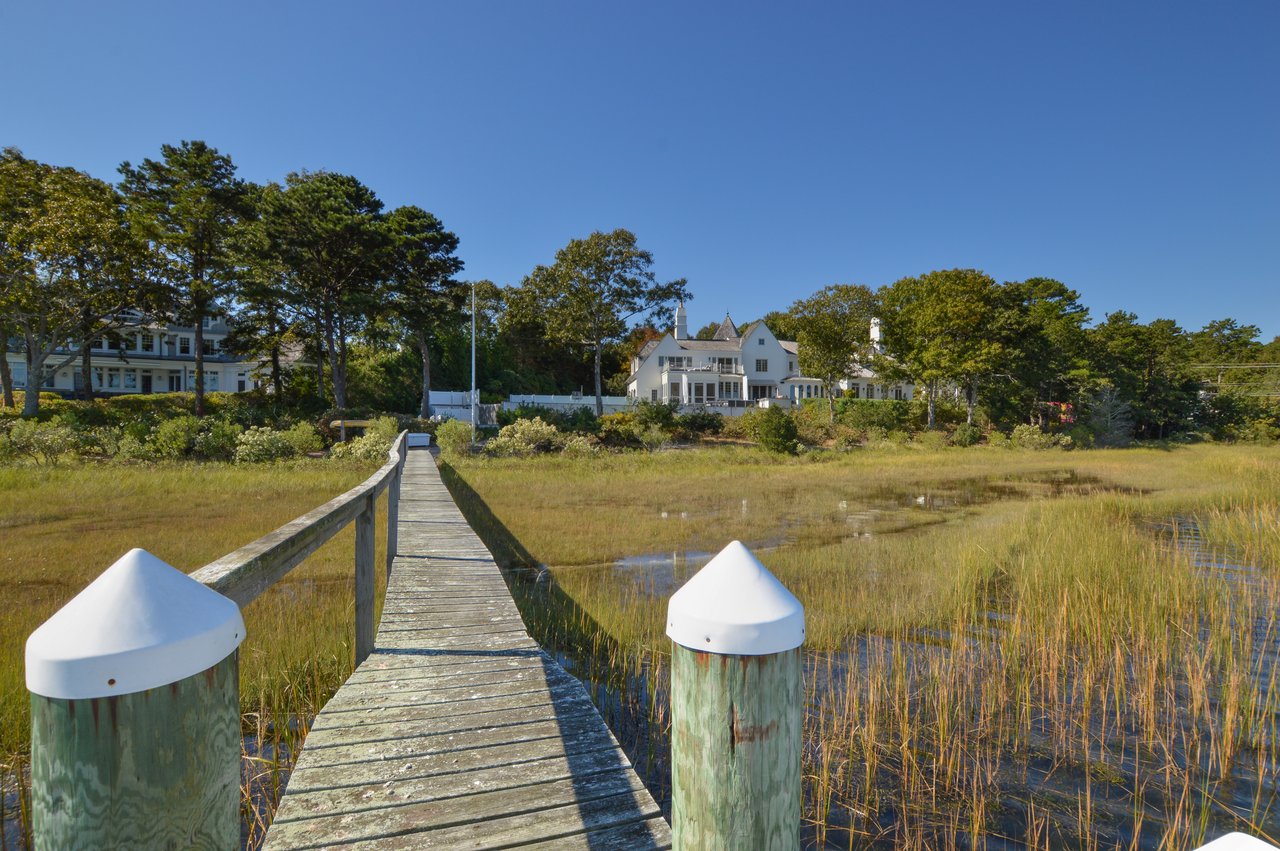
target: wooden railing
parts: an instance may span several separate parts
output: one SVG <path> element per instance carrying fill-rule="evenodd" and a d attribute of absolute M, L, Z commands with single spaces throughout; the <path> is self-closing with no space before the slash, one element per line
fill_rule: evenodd
<path fill-rule="evenodd" d="M 353 521 L 356 525 L 355 562 L 355 662 L 358 666 L 372 650 L 375 632 L 374 615 L 375 507 L 377 498 L 384 489 L 388 491 L 388 509 L 386 570 L 390 570 L 396 547 L 399 494 L 406 454 L 407 432 L 402 432 L 393 444 L 385 464 L 361 484 L 253 542 L 242 547 L 191 573 L 191 577 L 236 602 L 242 609 Z"/>
<path fill-rule="evenodd" d="M 372 653 L 375 633 L 375 505 L 381 491 L 388 491 L 387 570 L 396 554 L 400 488 L 409 443 L 407 433 L 398 435 L 383 466 L 360 485 L 253 542 L 187 575 L 138 548 L 125 555 L 31 635 L 27 645 L 27 686 L 31 692 L 33 829 L 37 848 L 194 847 L 236 849 L 239 845 L 241 726 L 238 690 L 238 648 L 246 633 L 240 611 L 349 524 L 355 524 L 355 665 Z"/>

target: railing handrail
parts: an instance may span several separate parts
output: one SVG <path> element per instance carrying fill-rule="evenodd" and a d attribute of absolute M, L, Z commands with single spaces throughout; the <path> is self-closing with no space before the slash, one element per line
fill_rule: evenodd
<path fill-rule="evenodd" d="M 191 577 L 245 607 L 366 510 L 367 506 L 391 483 L 392 478 L 402 466 L 405 458 L 407 430 L 400 433 L 388 454 L 388 461 L 377 471 L 359 485 L 252 542 L 192 572 Z"/>

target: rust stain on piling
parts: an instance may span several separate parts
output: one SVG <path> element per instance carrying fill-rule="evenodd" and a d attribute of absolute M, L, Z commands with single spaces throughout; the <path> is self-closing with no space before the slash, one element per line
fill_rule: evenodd
<path fill-rule="evenodd" d="M 110 718 L 110 722 L 113 729 L 118 727 L 118 705 L 121 697 L 112 695 L 106 698 L 108 710 Z"/>
<path fill-rule="evenodd" d="M 95 732 L 98 730 L 99 724 L 99 700 L 95 698 L 90 700 L 90 706 Z"/>
<path fill-rule="evenodd" d="M 693 651 L 695 663 L 702 668 L 707 668 L 709 664 L 710 653 L 702 651 Z"/>
<path fill-rule="evenodd" d="M 778 726 L 777 720 L 772 721 L 765 725 L 756 725 L 745 723 L 739 717 L 735 708 L 731 703 L 730 710 L 730 744 L 731 750 L 736 748 L 739 743 L 752 743 L 770 738 L 775 732 Z"/>

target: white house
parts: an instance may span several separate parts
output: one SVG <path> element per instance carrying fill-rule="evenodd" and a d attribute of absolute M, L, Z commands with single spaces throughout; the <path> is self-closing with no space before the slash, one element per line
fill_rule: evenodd
<path fill-rule="evenodd" d="M 839 381 L 839 388 L 852 398 L 910 400 L 914 394 L 914 386 L 908 383 L 885 383 L 874 372 L 860 365 L 853 371 L 852 375 Z M 873 351 L 877 354 L 883 354 L 881 323 L 879 319 L 871 319 L 870 336 Z"/>
<path fill-rule="evenodd" d="M 118 340 L 103 338 L 92 341 L 90 352 L 93 389 L 96 394 L 107 395 L 191 391 L 195 390 L 195 328 L 151 321 L 138 314 L 130 314 L 132 323 L 117 335 Z M 205 317 L 203 338 L 205 391 L 241 392 L 255 388 L 259 383 L 254 374 L 258 362 L 242 361 L 226 353 L 222 345 L 229 332 L 225 317 Z M 82 389 L 82 376 L 77 347 L 71 346 L 60 350 L 45 364 L 48 368 L 39 389 L 71 395 Z M 24 353 L 12 344 L 5 351 L 16 388 L 26 389 L 29 382 Z"/>
<path fill-rule="evenodd" d="M 788 406 L 827 395 L 822 380 L 800 374 L 797 342 L 778 340 L 763 321 L 738 329 L 727 314 L 712 340 L 689 339 L 684 305 L 677 306 L 674 331 L 646 344 L 632 360 L 626 393 L 631 401 L 675 402 L 683 406 L 703 406 L 738 415 L 744 408 L 777 404 Z M 861 398 L 911 398 L 911 385 L 882 385 L 874 374 L 862 368 L 840 386 Z M 879 342 L 879 322 L 872 326 L 873 341 Z"/>

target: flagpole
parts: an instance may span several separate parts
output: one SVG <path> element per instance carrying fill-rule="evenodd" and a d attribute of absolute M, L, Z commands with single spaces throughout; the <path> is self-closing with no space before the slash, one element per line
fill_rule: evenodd
<path fill-rule="evenodd" d="M 473 444 L 476 438 L 477 403 L 476 388 L 476 296 L 475 281 L 471 285 L 471 383 L 470 394 L 472 438 Z"/>

